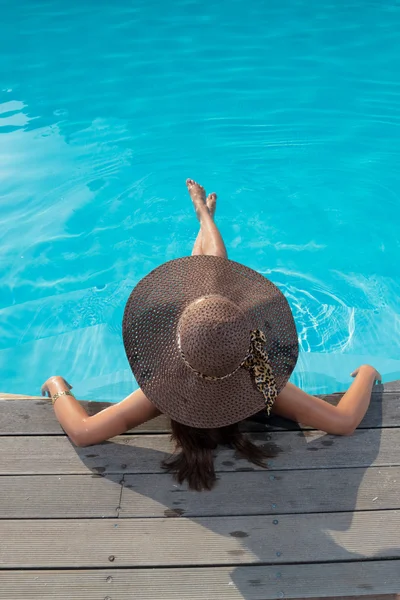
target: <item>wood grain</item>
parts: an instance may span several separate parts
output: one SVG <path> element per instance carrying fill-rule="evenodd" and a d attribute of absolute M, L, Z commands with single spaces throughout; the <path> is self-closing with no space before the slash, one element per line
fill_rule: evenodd
<path fill-rule="evenodd" d="M 162 517 L 167 515 L 202 516 L 255 515 L 373 510 L 400 509 L 400 467 L 382 467 L 365 470 L 352 468 L 344 469 L 283 471 L 262 471 L 230 473 L 221 473 L 215 489 L 209 494 L 188 490 L 187 485 L 179 486 L 169 475 L 126 475 L 121 502 L 120 517 Z"/>
<path fill-rule="evenodd" d="M 168 436 L 162 435 L 121 436 L 103 444 L 86 448 L 75 448 L 65 436 L 10 436 L 0 437 L 0 475 L 25 474 L 78 474 L 91 472 L 99 474 L 110 473 L 162 473 L 161 462 L 173 448 Z M 270 470 L 293 469 L 311 469 L 380 466 L 400 466 L 400 428 L 358 430 L 350 437 L 339 437 L 323 434 L 317 431 L 293 432 L 277 432 L 252 434 L 252 439 L 257 443 L 264 446 L 271 456 L 268 462 Z M 231 449 L 224 448 L 218 451 L 216 459 L 216 469 L 221 472 L 226 471 L 255 470 L 260 468 L 237 456 Z"/>
<path fill-rule="evenodd" d="M 43 398 L 33 398 L 14 401 L 0 399 L 0 435 L 60 435 L 64 433 L 55 416 L 51 403 Z M 400 426 L 400 392 L 386 393 L 383 398 L 378 394 L 373 394 L 369 410 L 359 428 L 391 427 Z M 311 429 L 275 416 L 268 420 L 262 413 L 242 422 L 242 431 L 290 430 Z M 131 433 L 166 433 L 170 431 L 169 419 L 163 415 L 136 428 Z M 97 402 L 81 402 L 90 416 L 106 408 L 110 404 Z M 335 406 L 341 397 L 338 393 L 322 397 Z"/>
<path fill-rule="evenodd" d="M 263 566 L 235 566 L 208 568 L 134 569 L 77 570 L 1 571 L 0 600 L 97 600 L 107 598 L 122 600 L 139 599 L 144 600 L 274 600 L 281 598 L 296 600 L 331 600 L 326 594 L 334 590 L 336 600 L 352 600 L 357 597 L 366 600 L 400 600 L 399 585 L 400 560 L 326 564 Z"/>
<path fill-rule="evenodd" d="M 5 476 L 0 479 L 0 519 L 13 519 L 62 518 L 67 519 L 87 517 L 91 518 L 118 517 L 121 492 L 121 476 L 117 475 L 114 481 L 109 478 L 91 475 L 52 475 L 38 476 Z"/>
<path fill-rule="evenodd" d="M 400 559 L 400 511 L 337 513 L 267 516 L 142 519 L 8 520 L 0 521 L 0 563 L 0 568 L 85 568 L 138 567 L 251 564 L 305 563 L 370 559 Z"/>

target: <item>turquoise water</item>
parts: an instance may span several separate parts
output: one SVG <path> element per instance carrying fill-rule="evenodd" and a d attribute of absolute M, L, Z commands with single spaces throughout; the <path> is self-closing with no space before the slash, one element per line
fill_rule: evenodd
<path fill-rule="evenodd" d="M 197 232 L 196 220 L 183 182 L 191 176 L 219 194 L 218 219 L 231 258 L 266 274 L 285 292 L 294 310 L 302 352 L 293 380 L 313 393 L 341 390 L 350 382 L 349 371 L 367 361 L 382 371 L 385 380 L 400 378 L 400 246 L 398 228 L 400 213 L 399 127 L 400 123 L 400 3 L 357 0 L 349 2 L 286 0 L 276 3 L 262 0 L 206 2 L 183 0 L 173 2 L 106 0 L 95 3 L 21 0 L 12 4 L 1 0 L 2 34 L 0 38 L 0 188 L 1 192 L 0 389 L 7 392 L 34 394 L 49 375 L 65 375 L 80 397 L 117 401 L 136 387 L 125 358 L 121 337 L 121 315 L 130 290 L 140 278 L 163 261 L 189 254 Z"/>

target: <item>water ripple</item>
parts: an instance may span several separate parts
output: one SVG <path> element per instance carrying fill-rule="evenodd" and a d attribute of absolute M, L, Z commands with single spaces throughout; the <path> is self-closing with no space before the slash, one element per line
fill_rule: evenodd
<path fill-rule="evenodd" d="M 400 377 L 399 242 L 396 225 L 400 212 L 399 146 L 400 102 L 398 39 L 400 8 L 397 2 L 322 2 L 312 7 L 304 0 L 285 0 L 279 4 L 236 0 L 207 3 L 185 0 L 168 3 L 140 0 L 131 5 L 121 0 L 99 3 L 95 10 L 76 2 L 23 0 L 2 9 L 3 34 L 0 40 L 0 179 L 1 188 L 0 373 L 5 390 L 32 393 L 50 373 L 58 370 L 73 380 L 78 393 L 116 400 L 133 385 L 123 351 L 119 327 L 123 306 L 133 284 L 163 261 L 190 253 L 198 227 L 183 183 L 187 176 L 197 178 L 219 194 L 218 220 L 231 257 L 267 274 L 285 291 L 295 314 L 302 354 L 293 380 L 312 391 L 333 391 L 348 384 L 348 367 L 362 360 L 372 362 L 389 378 Z"/>

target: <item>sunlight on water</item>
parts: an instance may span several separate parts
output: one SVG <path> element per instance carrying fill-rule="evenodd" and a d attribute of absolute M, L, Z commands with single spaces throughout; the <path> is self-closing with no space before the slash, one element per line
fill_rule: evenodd
<path fill-rule="evenodd" d="M 79 397 L 116 401 L 136 387 L 125 357 L 121 337 L 121 319 L 127 296 L 141 277 L 166 260 L 189 254 L 197 232 L 196 220 L 184 186 L 185 177 L 194 177 L 219 196 L 217 218 L 231 258 L 262 272 L 281 288 L 293 308 L 302 352 L 292 380 L 312 392 L 337 391 L 349 385 L 349 371 L 367 361 L 383 372 L 385 380 L 400 378 L 400 243 L 397 228 L 400 212 L 399 148 L 400 100 L 398 37 L 400 10 L 399 4 L 355 1 L 346 6 L 324 1 L 311 7 L 305 0 L 285 0 L 278 5 L 255 1 L 250 5 L 240 0 L 203 3 L 187 0 L 164 4 L 142 0 L 131 6 L 121 1 L 100 3 L 95 11 L 74 1 L 45 0 L 38 3 L 25 1 L 2 9 L 3 35 L 0 40 L 0 182 L 1 186 L 0 387 L 5 392 L 35 394 L 48 376 L 59 373 L 71 381 Z"/>

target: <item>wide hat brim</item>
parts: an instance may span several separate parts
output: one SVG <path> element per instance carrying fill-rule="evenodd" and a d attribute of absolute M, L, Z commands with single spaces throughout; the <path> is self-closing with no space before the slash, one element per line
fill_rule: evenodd
<path fill-rule="evenodd" d="M 212 295 L 224 296 L 236 304 L 248 317 L 252 327 L 263 331 L 267 339 L 265 346 L 274 375 L 278 393 L 284 388 L 296 364 L 298 355 L 298 338 L 292 312 L 284 295 L 273 283 L 259 273 L 243 265 L 221 257 L 200 255 L 181 258 L 167 262 L 154 270 L 138 283 L 132 292 L 125 307 L 123 322 L 123 340 L 128 360 L 136 380 L 144 393 L 162 413 L 185 425 L 201 428 L 217 428 L 238 422 L 262 410 L 265 406 L 264 396 L 257 388 L 250 372 L 242 367 L 233 375 L 224 379 L 210 380 L 201 378 L 184 362 L 178 343 L 177 329 L 180 317 L 189 304 L 203 296 Z"/>

